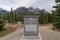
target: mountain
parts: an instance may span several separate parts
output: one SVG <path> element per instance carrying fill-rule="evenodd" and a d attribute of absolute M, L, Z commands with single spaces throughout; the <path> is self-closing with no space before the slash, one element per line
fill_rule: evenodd
<path fill-rule="evenodd" d="M 20 14 L 37 14 L 42 11 L 38 8 L 29 7 L 29 8 L 24 7 L 20 7 L 15 10 L 14 11 L 15 13 Z"/>
<path fill-rule="evenodd" d="M 15 10 L 14 11 L 15 13 L 20 14 L 26 13 L 28 9 L 25 7 L 20 7 Z"/>
<path fill-rule="evenodd" d="M 1 8 L 0 9 L 0 14 L 5 14 L 9 12 Z"/>

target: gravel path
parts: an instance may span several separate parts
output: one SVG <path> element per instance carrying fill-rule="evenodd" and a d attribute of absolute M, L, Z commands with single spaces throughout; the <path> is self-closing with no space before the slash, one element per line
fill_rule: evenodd
<path fill-rule="evenodd" d="M 60 32 L 54 31 L 51 30 L 45 27 L 39 27 L 39 30 L 42 40 L 60 40 Z M 11 34 L 8 35 L 2 38 L 0 38 L 0 40 L 22 40 L 20 39 L 23 33 L 23 29 L 19 29 L 17 30 Z M 32 38 L 31 40 L 33 40 Z"/>
<path fill-rule="evenodd" d="M 40 32 L 42 40 L 60 40 L 60 32 L 50 30 L 50 29 L 43 27 L 38 28 L 40 29 Z"/>

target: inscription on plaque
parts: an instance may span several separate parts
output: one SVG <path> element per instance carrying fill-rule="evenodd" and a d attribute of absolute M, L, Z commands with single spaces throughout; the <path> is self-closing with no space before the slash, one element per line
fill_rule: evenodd
<path fill-rule="evenodd" d="M 30 25 L 26 25 L 26 31 L 37 31 L 37 28 L 36 30 L 37 26 L 38 25 L 32 24 Z"/>

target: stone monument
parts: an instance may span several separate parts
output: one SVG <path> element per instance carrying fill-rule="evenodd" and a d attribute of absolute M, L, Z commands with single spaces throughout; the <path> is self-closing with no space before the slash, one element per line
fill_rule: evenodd
<path fill-rule="evenodd" d="M 36 16 L 30 16 L 32 15 L 28 16 L 24 16 L 24 38 L 41 38 L 39 37 L 38 28 L 38 16 L 34 15 Z"/>

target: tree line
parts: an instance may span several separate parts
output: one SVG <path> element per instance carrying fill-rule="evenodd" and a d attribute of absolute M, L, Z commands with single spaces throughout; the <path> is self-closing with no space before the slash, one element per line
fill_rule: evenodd
<path fill-rule="evenodd" d="M 24 20 L 23 16 L 26 15 L 38 15 L 39 17 L 39 24 L 45 24 L 52 23 L 52 14 L 48 12 L 44 9 L 39 11 L 39 10 L 36 12 L 31 11 L 33 12 L 30 11 L 28 12 L 27 13 L 25 8 L 24 12 L 23 12 L 16 13 L 16 11 L 14 12 L 11 7 L 11 12 L 10 12 L 6 14 L 5 13 L 3 19 L 7 21 L 8 23 L 12 23 L 23 22 L 21 23 L 25 22 L 22 20 Z M 23 11 L 23 10 L 22 9 L 22 11 Z M 18 11 L 17 10 L 17 12 L 18 12 Z"/>
<path fill-rule="evenodd" d="M 57 5 L 52 7 L 56 9 L 57 10 L 53 10 L 52 13 L 47 12 L 45 9 L 41 10 L 38 8 L 34 9 L 33 7 L 28 8 L 24 7 L 21 7 L 13 11 L 11 7 L 11 11 L 5 14 L 0 14 L 0 25 L 1 31 L 3 27 L 1 26 L 4 26 L 4 20 L 6 22 L 7 21 L 9 23 L 14 23 L 12 24 L 19 22 L 20 22 L 24 23 L 24 19 L 23 16 L 26 15 L 38 15 L 39 17 L 39 24 L 45 24 L 52 23 L 53 24 L 53 28 L 58 28 L 56 29 L 60 28 L 60 3 L 59 5 L 60 0 L 55 0 L 57 4 L 55 4 Z M 3 20 L 3 21 L 2 22 L 2 20 Z"/>

